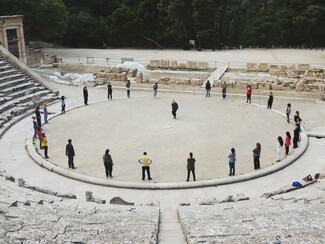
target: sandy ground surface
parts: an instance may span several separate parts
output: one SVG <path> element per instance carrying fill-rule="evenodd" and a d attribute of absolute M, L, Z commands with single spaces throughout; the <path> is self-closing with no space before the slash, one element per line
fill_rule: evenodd
<path fill-rule="evenodd" d="M 135 62 L 143 64 L 148 64 L 150 59 L 161 59 L 183 61 L 191 60 L 198 61 L 205 61 L 210 63 L 210 67 L 213 67 L 214 62 L 222 63 L 227 62 L 231 62 L 232 66 L 236 66 L 236 62 L 240 66 L 249 62 L 254 62 L 261 63 L 263 62 L 276 64 L 277 63 L 293 63 L 297 64 L 301 63 L 314 64 L 325 64 L 325 51 L 317 50 L 283 49 L 254 49 L 232 50 L 213 51 L 209 50 L 200 51 L 191 50 L 187 51 L 178 49 L 156 50 L 123 49 L 75 49 L 64 48 L 60 49 L 43 49 L 44 54 L 56 54 L 58 57 L 63 58 L 64 63 L 86 62 L 87 58 L 85 57 L 95 57 L 95 63 L 106 63 L 106 58 L 110 58 L 109 64 L 114 63 L 120 63 L 120 57 L 133 57 Z"/>
<path fill-rule="evenodd" d="M 186 161 L 189 152 L 193 152 L 197 160 L 196 169 L 197 179 L 209 179 L 228 176 L 228 157 L 232 146 L 236 149 L 237 154 L 236 173 L 241 174 L 253 171 L 252 151 L 256 142 L 260 142 L 262 146 L 261 167 L 264 168 L 276 162 L 276 139 L 278 135 L 284 136 L 286 131 L 293 131 L 293 126 L 287 124 L 284 117 L 263 107 L 246 104 L 243 97 L 223 100 L 218 96 L 207 98 L 202 94 L 195 95 L 191 94 L 159 93 L 158 99 L 153 99 L 151 92 L 141 91 L 132 91 L 132 98 L 127 100 L 124 90 L 115 90 L 113 102 L 105 100 L 106 92 L 104 88 L 94 88 L 96 95 L 96 100 L 104 100 L 103 102 L 95 103 L 68 112 L 51 120 L 50 124 L 43 126 L 48 138 L 50 161 L 67 168 L 67 158 L 64 153 L 67 140 L 71 137 L 76 153 L 75 164 L 78 172 L 98 177 L 105 177 L 102 156 L 106 148 L 110 149 L 115 164 L 113 176 L 115 180 L 141 181 L 141 166 L 137 161 L 143 151 L 147 151 L 153 162 L 151 169 L 154 182 L 172 182 L 183 181 L 186 177 Z M 173 98 L 179 103 L 179 109 L 176 121 L 172 118 L 170 102 Z M 69 107 L 69 99 L 74 99 L 67 97 L 67 107 Z M 92 98 L 92 90 L 89 94 Z"/>

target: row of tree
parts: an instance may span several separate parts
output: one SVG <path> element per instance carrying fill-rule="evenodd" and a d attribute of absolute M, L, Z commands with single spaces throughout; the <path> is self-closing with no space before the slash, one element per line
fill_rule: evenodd
<path fill-rule="evenodd" d="M 189 40 L 195 40 L 196 48 L 222 48 L 226 46 L 258 46 L 262 47 L 281 46 L 285 47 L 303 45 L 309 47 L 325 47 L 325 0 L 320 0 L 0 0 L 0 15 L 12 15 L 21 14 L 25 16 L 24 20 L 25 34 L 27 40 L 42 40 L 61 44 L 73 47 L 140 47 L 172 47 L 190 49 Z"/>

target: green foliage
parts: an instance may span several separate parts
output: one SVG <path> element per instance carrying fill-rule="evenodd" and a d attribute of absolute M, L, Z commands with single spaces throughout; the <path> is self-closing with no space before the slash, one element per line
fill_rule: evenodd
<path fill-rule="evenodd" d="M 153 47 L 162 46 L 189 49 L 189 40 L 195 39 L 198 48 L 213 48 L 227 46 L 258 46 L 263 47 L 280 46 L 325 46 L 325 0 L 183 0 L 0 0 L 0 15 L 11 15 L 20 14 L 25 16 L 24 20 L 25 36 L 27 40 L 41 39 L 52 42 L 58 42 L 68 46 L 77 47 L 140 47 Z"/>

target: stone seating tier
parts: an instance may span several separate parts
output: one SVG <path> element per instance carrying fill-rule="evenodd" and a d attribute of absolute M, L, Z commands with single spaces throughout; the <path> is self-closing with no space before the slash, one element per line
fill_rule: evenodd
<path fill-rule="evenodd" d="M 0 114 L 1 112 L 0 121 L 0 128 L 4 126 L 10 120 L 14 117 L 22 114 L 44 103 L 48 103 L 53 101 L 59 99 L 56 95 L 46 88 L 39 84 L 22 70 L 17 66 L 14 65 L 5 58 L 0 56 Z"/>

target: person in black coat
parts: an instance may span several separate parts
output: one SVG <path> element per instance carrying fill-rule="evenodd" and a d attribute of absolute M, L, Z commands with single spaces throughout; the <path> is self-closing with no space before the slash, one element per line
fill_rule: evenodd
<path fill-rule="evenodd" d="M 269 95 L 267 110 L 268 109 L 272 109 L 273 99 L 274 97 L 271 91 Z"/>
<path fill-rule="evenodd" d="M 37 123 L 38 126 L 41 127 L 41 115 L 39 109 L 40 111 L 40 107 L 38 105 L 35 111 L 35 112 Z"/>
<path fill-rule="evenodd" d="M 301 125 L 297 124 L 295 129 L 294 130 L 293 144 L 293 148 L 297 148 L 298 146 L 299 136 L 300 130 L 300 126 Z"/>
<path fill-rule="evenodd" d="M 206 97 L 210 97 L 211 85 L 210 81 L 208 80 L 207 80 L 205 88 L 206 88 Z"/>
<path fill-rule="evenodd" d="M 260 169 L 260 157 L 261 149 L 261 145 L 260 143 L 256 143 L 256 147 L 253 151 L 254 163 L 254 169 Z"/>
<path fill-rule="evenodd" d="M 110 82 L 109 81 L 107 87 L 108 97 L 108 101 L 109 99 L 110 97 L 112 101 L 112 86 Z"/>
<path fill-rule="evenodd" d="M 86 85 L 83 89 L 84 104 L 87 105 L 88 105 L 88 91 Z"/>
<path fill-rule="evenodd" d="M 175 120 L 176 118 L 176 113 L 178 109 L 178 104 L 174 101 L 176 100 L 173 100 L 171 106 L 172 104 L 172 113 L 174 117 Z"/>

